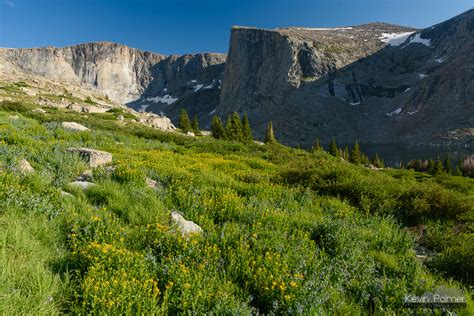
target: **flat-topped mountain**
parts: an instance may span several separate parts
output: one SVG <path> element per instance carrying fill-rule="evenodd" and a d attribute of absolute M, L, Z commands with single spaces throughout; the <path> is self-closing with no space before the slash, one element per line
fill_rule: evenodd
<path fill-rule="evenodd" d="M 352 142 L 356 139 L 366 143 L 454 143 L 465 146 L 471 146 L 473 141 L 474 113 L 474 9 L 450 20 L 420 31 L 410 28 L 381 23 L 366 24 L 360 26 L 333 28 L 289 28 L 270 30 L 242 27 L 233 27 L 228 58 L 218 113 L 225 116 L 234 111 L 247 112 L 259 135 L 263 135 L 267 122 L 272 119 L 278 136 L 284 143 L 308 145 L 317 138 L 327 142 L 334 137 L 343 142 Z"/>

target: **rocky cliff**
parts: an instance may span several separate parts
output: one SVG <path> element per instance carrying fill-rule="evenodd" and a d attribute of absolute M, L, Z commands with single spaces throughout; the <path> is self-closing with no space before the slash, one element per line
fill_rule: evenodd
<path fill-rule="evenodd" d="M 379 23 L 329 29 L 321 28 L 292 28 L 269 30 L 241 27 L 233 27 L 218 113 L 225 116 L 235 110 L 248 113 L 258 134 L 262 134 L 268 120 L 273 120 L 277 135 L 283 142 L 291 144 L 309 144 L 317 138 L 327 142 L 334 137 L 343 142 L 352 142 L 356 139 L 368 143 L 380 142 L 423 143 L 455 143 L 470 146 L 473 140 L 472 129 L 474 125 L 474 76 L 473 72 L 474 30 L 474 9 L 438 25 L 419 31 L 415 29 Z"/>
<path fill-rule="evenodd" d="M 59 48 L 52 47 L 25 49 L 0 49 L 0 73 L 6 74 L 11 73 L 33 74 L 60 82 L 65 82 L 89 88 L 107 96 L 113 101 L 127 104 L 138 110 L 174 113 L 173 105 L 183 98 L 187 101 L 179 107 L 187 107 L 192 114 L 208 115 L 207 109 L 215 109 L 219 101 L 219 91 L 224 69 L 225 55 L 208 53 L 177 56 L 168 56 L 139 50 L 115 43 L 103 42 L 97 42 Z"/>

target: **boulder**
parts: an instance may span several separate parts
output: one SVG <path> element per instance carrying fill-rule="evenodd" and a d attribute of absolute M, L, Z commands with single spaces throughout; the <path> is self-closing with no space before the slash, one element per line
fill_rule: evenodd
<path fill-rule="evenodd" d="M 76 177 L 75 181 L 92 181 L 93 177 L 93 175 L 92 170 L 87 170 L 82 174 L 77 177 Z"/>
<path fill-rule="evenodd" d="M 72 148 L 67 148 L 66 151 L 70 152 L 77 153 L 83 158 L 87 161 L 90 167 L 97 167 L 105 165 L 111 162 L 112 162 L 112 154 L 108 153 L 108 152 L 87 148 L 82 148 L 70 147 Z"/>
<path fill-rule="evenodd" d="M 41 108 L 37 108 L 33 110 L 33 112 L 40 113 L 45 114 L 43 113 L 48 113 L 43 109 Z"/>
<path fill-rule="evenodd" d="M 200 234 L 203 232 L 202 228 L 193 222 L 187 220 L 180 214 L 178 212 L 172 211 L 171 214 L 171 222 L 173 226 L 174 224 L 179 231 L 180 231 L 183 236 L 191 235 L 192 234 Z"/>
<path fill-rule="evenodd" d="M 23 159 L 19 161 L 18 166 L 18 170 L 22 173 L 30 173 L 34 172 L 34 169 L 26 159 Z"/>
<path fill-rule="evenodd" d="M 86 190 L 91 187 L 95 185 L 95 184 L 90 182 L 84 181 L 75 181 L 68 184 L 71 186 L 79 187 L 84 190 Z"/>
<path fill-rule="evenodd" d="M 73 195 L 67 192 L 63 191 L 59 192 L 61 193 L 61 196 L 66 197 L 73 197 Z"/>
<path fill-rule="evenodd" d="M 186 135 L 191 137 L 195 137 L 195 134 L 192 132 L 188 131 L 186 134 Z"/>
<path fill-rule="evenodd" d="M 86 127 L 75 122 L 62 122 L 62 127 L 68 130 L 75 131 L 89 131 L 89 128 Z"/>
<path fill-rule="evenodd" d="M 159 183 L 156 181 L 152 179 L 147 177 L 146 180 L 146 184 L 149 188 L 156 189 L 159 187 Z"/>
<path fill-rule="evenodd" d="M 117 118 L 118 121 L 124 121 L 124 116 L 122 115 L 118 115 Z"/>

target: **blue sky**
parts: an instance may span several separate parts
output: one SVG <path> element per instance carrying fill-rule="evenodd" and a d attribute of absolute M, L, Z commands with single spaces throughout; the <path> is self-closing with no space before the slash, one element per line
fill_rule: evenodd
<path fill-rule="evenodd" d="M 473 7 L 474 0 L 252 0 L 169 0 L 165 1 L 129 0 L 0 0 L 0 47 L 16 47 L 63 46 L 92 41 L 110 41 L 122 43 L 130 46 L 165 54 L 178 54 L 200 52 L 226 52 L 228 48 L 230 29 L 231 25 L 242 25 L 269 28 L 292 26 L 323 27 L 344 26 L 380 21 L 422 28 L 438 23 Z"/>

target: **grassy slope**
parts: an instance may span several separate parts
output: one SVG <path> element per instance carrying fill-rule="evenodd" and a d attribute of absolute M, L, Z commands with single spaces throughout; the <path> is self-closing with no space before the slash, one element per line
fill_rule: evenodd
<path fill-rule="evenodd" d="M 310 153 L 278 146 L 245 145 L 203 138 L 189 138 L 173 133 L 164 133 L 129 122 L 125 127 L 116 121 L 116 113 L 87 115 L 52 109 L 45 114 L 32 112 L 31 105 L 5 102 L 0 105 L 0 207 L 0 314 L 32 313 L 41 314 L 98 312 L 153 313 L 208 312 L 306 312 L 402 311 L 403 297 L 407 294 L 421 294 L 442 284 L 461 289 L 473 284 L 472 276 L 474 183 L 472 179 L 445 176 L 433 177 L 409 171 L 372 171 L 343 162 L 323 153 Z M 86 168 L 80 157 L 64 152 L 68 146 L 82 146 L 111 151 L 118 169 L 110 175 L 103 169 L 94 170 L 94 182 L 98 185 L 84 193 L 66 185 Z M 173 208 L 204 228 L 205 234 L 187 239 L 175 233 L 169 223 L 169 213 Z M 439 255 L 427 263 L 429 270 L 416 258 L 412 250 L 416 241 L 438 251 Z M 60 127 L 60 121 L 76 121 L 91 128 L 92 132 L 67 132 Z M 36 170 L 34 174 L 22 175 L 14 170 L 20 158 L 26 158 Z M 145 175 L 161 184 L 156 190 L 145 187 Z M 62 197 L 60 190 L 70 191 L 74 197 Z M 471 302 L 468 309 L 460 312 L 467 314 L 474 312 Z M 424 231 L 416 235 L 409 231 Z M 16 112 L 20 119 L 11 118 Z"/>

